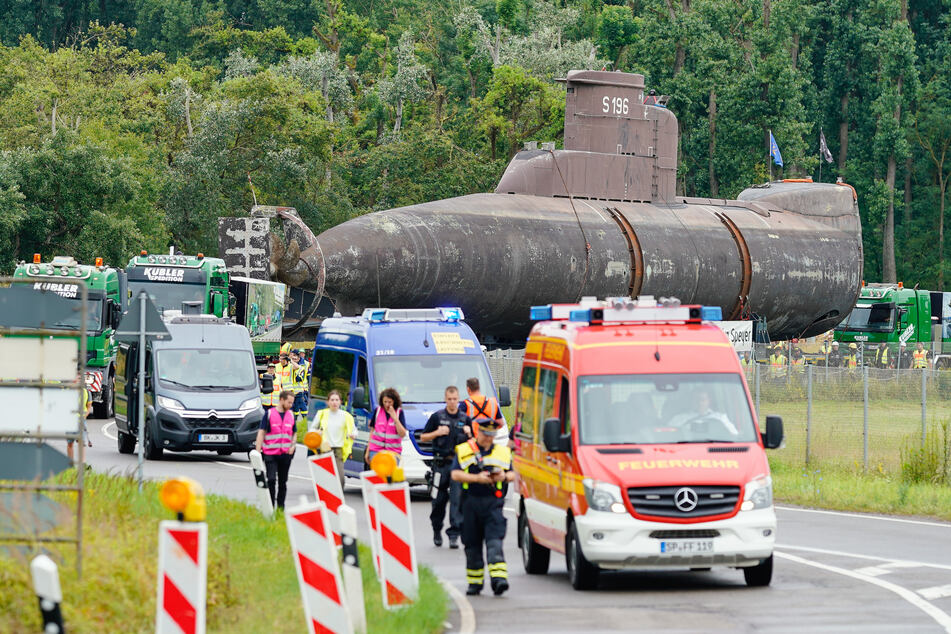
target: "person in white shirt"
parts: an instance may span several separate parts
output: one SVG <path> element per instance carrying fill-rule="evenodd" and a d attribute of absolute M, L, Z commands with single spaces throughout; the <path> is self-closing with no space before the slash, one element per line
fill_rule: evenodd
<path fill-rule="evenodd" d="M 340 392 L 332 389 L 328 395 L 326 408 L 320 410 L 310 423 L 308 431 L 316 431 L 320 433 L 323 439 L 321 450 L 328 448 L 334 455 L 338 476 L 343 490 L 345 481 L 344 464 L 351 454 L 356 432 L 354 420 L 350 413 L 341 408 L 342 400 Z"/>

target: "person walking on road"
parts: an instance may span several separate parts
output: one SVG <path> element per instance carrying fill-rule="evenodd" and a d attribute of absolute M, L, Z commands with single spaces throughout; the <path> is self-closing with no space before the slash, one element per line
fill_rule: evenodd
<path fill-rule="evenodd" d="M 289 390 L 284 390 L 280 393 L 278 404 L 265 413 L 256 437 L 255 449 L 261 453 L 265 464 L 269 491 L 272 504 L 283 510 L 286 496 L 288 475 L 296 445 L 296 424 L 292 411 L 294 394 Z"/>
<path fill-rule="evenodd" d="M 509 589 L 507 566 L 504 558 L 503 543 L 506 530 L 506 519 L 503 514 L 503 508 L 509 482 L 514 481 L 515 475 L 512 469 L 512 453 L 507 445 L 494 443 L 495 437 L 501 427 L 498 419 L 489 419 L 480 426 L 475 438 L 457 445 L 455 458 L 451 468 L 452 480 L 462 483 L 462 503 L 463 515 L 462 538 L 466 553 L 467 595 L 476 595 L 482 592 L 484 581 L 483 542 L 489 571 L 491 587 L 495 595 L 500 595 Z"/>
<path fill-rule="evenodd" d="M 457 549 L 462 522 L 462 511 L 460 506 L 462 491 L 461 483 L 452 480 L 451 469 L 455 447 L 472 436 L 471 420 L 459 406 L 459 389 L 453 385 L 445 389 L 445 399 L 446 407 L 433 413 L 428 420 L 420 436 L 421 442 L 431 442 L 433 457 L 432 465 L 433 489 L 432 509 L 430 517 L 432 527 L 434 546 L 442 547 L 442 529 L 448 501 L 449 507 L 449 526 L 446 531 L 450 549 Z"/>
<path fill-rule="evenodd" d="M 83 386 L 83 411 L 82 432 L 80 444 L 80 453 L 84 456 L 84 450 L 83 445 L 87 445 L 88 447 L 92 447 L 92 443 L 89 437 L 86 419 L 92 412 L 92 403 L 87 389 Z M 67 440 L 67 456 L 72 464 L 74 461 L 74 440 Z"/>
<path fill-rule="evenodd" d="M 356 432 L 353 416 L 348 412 L 341 409 L 342 399 L 340 392 L 336 390 L 331 390 L 328 395 L 326 408 L 319 410 L 309 427 L 309 431 L 316 431 L 320 433 L 324 440 L 328 442 L 334 457 L 342 491 L 345 487 L 344 464 L 351 454 Z M 309 455 L 313 454 L 313 450 L 308 450 Z"/>
<path fill-rule="evenodd" d="M 471 420 L 471 426 L 473 433 L 477 432 L 480 424 L 489 420 L 499 421 L 503 437 L 507 431 L 506 423 L 502 414 L 498 401 L 493 397 L 484 396 L 480 390 L 480 382 L 478 378 L 473 377 L 466 380 L 467 398 L 464 403 L 464 411 Z"/>
<path fill-rule="evenodd" d="M 407 434 L 405 419 L 401 406 L 401 398 L 394 388 L 386 388 L 380 393 L 379 404 L 371 417 L 371 433 L 367 448 L 367 460 L 368 464 L 378 452 L 385 450 L 394 453 L 399 459 L 402 449 L 402 440 Z"/>

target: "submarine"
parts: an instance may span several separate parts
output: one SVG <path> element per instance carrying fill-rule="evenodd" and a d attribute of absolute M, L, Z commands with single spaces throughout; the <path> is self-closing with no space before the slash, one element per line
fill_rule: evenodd
<path fill-rule="evenodd" d="M 808 179 L 774 182 L 744 190 L 736 200 L 676 196 L 678 126 L 675 114 L 663 106 L 644 104 L 644 77 L 639 74 L 587 70 L 569 72 L 564 80 L 566 100 L 563 150 L 531 144 L 512 158 L 494 192 L 473 194 L 371 213 L 356 217 L 305 240 L 308 263 L 295 259 L 301 248 L 272 239 L 272 270 L 276 277 L 330 299 L 341 314 L 359 314 L 365 307 L 459 306 L 484 344 L 522 343 L 532 324 L 528 316 L 531 305 L 575 302 L 584 296 L 610 297 L 647 295 L 677 297 L 684 303 L 721 306 L 724 320 L 754 319 L 767 331 L 757 336 L 774 340 L 813 336 L 831 329 L 848 315 L 860 291 L 863 260 L 860 215 L 854 188 L 844 184 L 815 183 Z"/>

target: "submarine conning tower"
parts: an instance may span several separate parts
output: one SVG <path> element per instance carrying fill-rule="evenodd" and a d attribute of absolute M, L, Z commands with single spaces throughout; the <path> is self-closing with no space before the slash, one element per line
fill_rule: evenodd
<path fill-rule="evenodd" d="M 563 81 L 566 85 L 566 100 L 563 150 L 523 150 L 512 159 L 494 192 L 509 194 L 526 194 L 550 197 L 571 197 L 632 202 L 672 202 L 675 197 L 677 159 L 678 127 L 676 116 L 666 108 L 644 104 L 644 75 L 616 72 L 582 70 L 569 72 Z"/>

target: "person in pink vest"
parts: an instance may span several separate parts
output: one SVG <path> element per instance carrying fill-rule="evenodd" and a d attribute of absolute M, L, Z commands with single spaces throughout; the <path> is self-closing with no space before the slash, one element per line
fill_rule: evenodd
<path fill-rule="evenodd" d="M 255 447 L 262 455 L 265 464 L 268 486 L 272 504 L 283 510 L 286 496 L 288 475 L 296 445 L 296 423 L 292 410 L 295 396 L 293 390 L 284 390 L 280 392 L 277 405 L 269 409 L 265 414 L 258 431 L 255 443 Z"/>
<path fill-rule="evenodd" d="M 371 418 L 371 425 L 372 429 L 367 448 L 367 459 L 368 465 L 376 453 L 384 450 L 393 452 L 398 458 L 401 454 L 402 446 L 402 440 L 406 435 L 405 419 L 401 406 L 401 398 L 394 388 L 386 388 L 380 394 L 379 403 Z"/>

